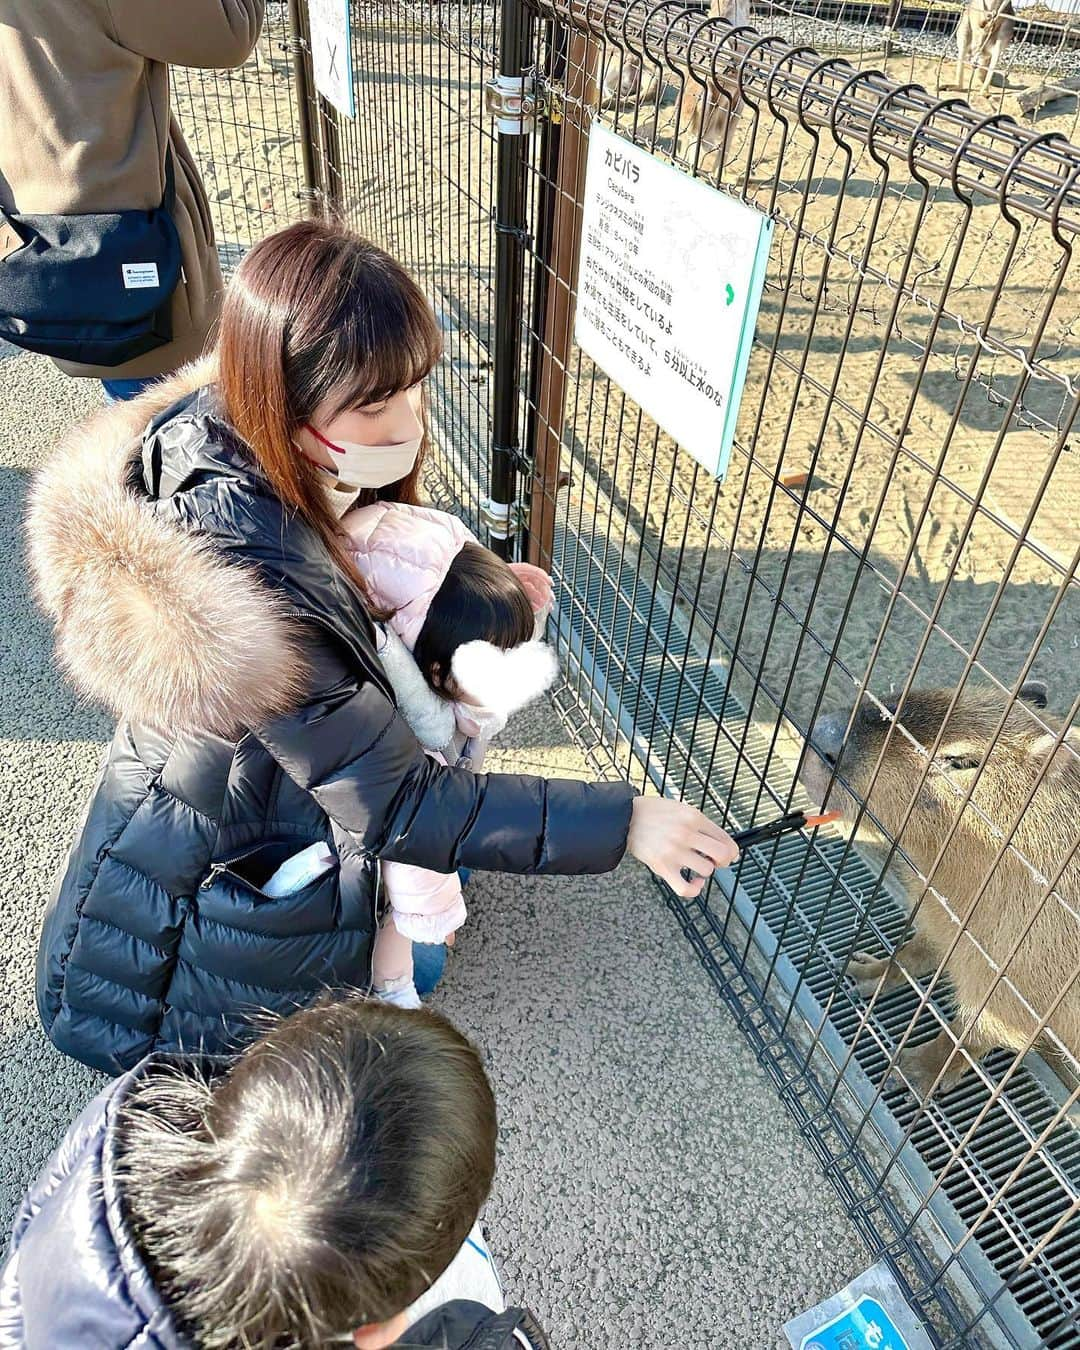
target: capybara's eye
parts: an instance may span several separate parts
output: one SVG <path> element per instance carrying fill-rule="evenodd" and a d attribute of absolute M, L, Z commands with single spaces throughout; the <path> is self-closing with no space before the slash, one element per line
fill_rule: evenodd
<path fill-rule="evenodd" d="M 946 755 L 942 757 L 945 768 L 956 770 L 965 770 L 978 768 L 981 762 L 980 758 L 976 755 L 970 754 L 958 754 L 956 755 Z"/>

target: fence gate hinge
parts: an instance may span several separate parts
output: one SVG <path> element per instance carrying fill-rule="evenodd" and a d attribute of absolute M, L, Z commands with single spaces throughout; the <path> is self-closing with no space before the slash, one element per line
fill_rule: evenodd
<path fill-rule="evenodd" d="M 500 134 L 527 135 L 534 131 L 536 119 L 549 115 L 555 106 L 547 83 L 533 71 L 519 76 L 499 75 L 485 83 L 485 109 L 496 121 Z"/>

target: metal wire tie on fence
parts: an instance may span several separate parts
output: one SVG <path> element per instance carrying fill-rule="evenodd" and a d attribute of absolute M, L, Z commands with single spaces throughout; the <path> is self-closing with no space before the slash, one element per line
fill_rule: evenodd
<path fill-rule="evenodd" d="M 513 237 L 519 241 L 522 245 L 531 250 L 534 242 L 534 235 L 524 227 L 508 225 L 492 219 L 493 228 L 496 233 Z"/>

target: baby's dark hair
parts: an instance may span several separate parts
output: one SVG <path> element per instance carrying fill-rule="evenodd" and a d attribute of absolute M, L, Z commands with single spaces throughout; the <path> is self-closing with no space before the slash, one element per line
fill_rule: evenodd
<path fill-rule="evenodd" d="M 506 651 L 528 641 L 534 636 L 535 620 L 531 605 L 521 584 L 506 562 L 478 544 L 468 542 L 457 554 L 432 602 L 414 648 L 414 657 L 428 684 L 439 693 L 453 693 L 448 681 L 452 658 L 459 647 L 471 641 L 486 641 Z"/>
<path fill-rule="evenodd" d="M 118 1175 L 123 1204 L 154 1283 L 192 1342 L 206 1350 L 272 1350 L 323 1345 L 367 1323 L 386 1321 L 405 1309 L 445 1270 L 464 1241 L 490 1189 L 495 1163 L 496 1121 L 493 1095 L 478 1053 L 447 1021 L 430 1011 L 409 1011 L 361 998 L 326 999 L 277 1023 L 247 1050 L 225 1076 L 212 1079 L 192 1064 L 151 1066 L 134 1086 L 118 1112 Z"/>

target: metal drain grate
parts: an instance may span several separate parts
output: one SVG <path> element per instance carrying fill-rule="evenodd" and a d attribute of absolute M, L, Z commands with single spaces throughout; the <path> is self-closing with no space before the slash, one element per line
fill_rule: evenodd
<path fill-rule="evenodd" d="M 841 839 L 819 835 L 813 847 L 803 836 L 790 836 L 749 852 L 734 883 L 714 888 L 710 904 L 670 902 L 712 973 L 734 966 L 743 1016 L 751 1019 L 760 1044 L 768 1046 L 759 1024 L 769 1022 L 816 1091 L 799 1115 L 839 1113 L 854 1130 L 864 1179 L 877 1184 L 881 1158 L 896 1157 L 889 1177 L 906 1213 L 926 1207 L 914 1237 L 899 1210 L 892 1253 L 908 1248 L 915 1268 L 956 1331 L 967 1319 L 935 1276 L 954 1251 L 949 1270 L 961 1301 L 992 1309 L 959 1343 L 1053 1348 L 1080 1347 L 1080 1216 L 1073 1218 L 1019 1274 L 1019 1266 L 1070 1209 L 1080 1191 L 1080 1132 L 1061 1124 L 966 1241 L 967 1233 L 1057 1111 L 1065 1095 L 1057 1078 L 1032 1054 L 1012 1077 L 1000 1103 L 991 1108 L 958 1163 L 953 1153 L 990 1096 L 973 1074 L 926 1110 L 885 1078 L 889 1060 L 918 1005 L 914 990 L 898 990 L 878 999 L 872 1010 L 841 978 L 857 929 L 874 932 L 884 952 L 903 931 L 904 913 L 888 892 L 878 890 L 869 916 L 863 898 L 875 894 L 877 876 Z M 759 765 L 767 762 L 767 746 L 725 684 L 723 669 L 694 653 L 685 630 L 620 542 L 573 532 L 563 523 L 554 540 L 559 643 L 576 699 L 587 704 L 603 741 L 629 744 L 654 781 L 686 782 L 686 796 L 709 799 L 738 824 L 746 822 L 763 794 Z M 849 1146 L 826 1123 L 813 1142 L 857 1220 L 862 1199 L 842 1169 Z M 774 755 L 763 795 L 782 802 L 790 789 L 790 775 Z M 926 1011 L 907 1042 L 915 1045 L 936 1032 L 934 1018 Z M 984 1064 L 991 1079 L 998 1082 L 1011 1060 L 998 1054 Z M 789 1101 L 801 1090 L 788 1072 L 784 1092 Z M 711 762 L 713 781 L 731 795 L 722 801 L 706 779 Z"/>

